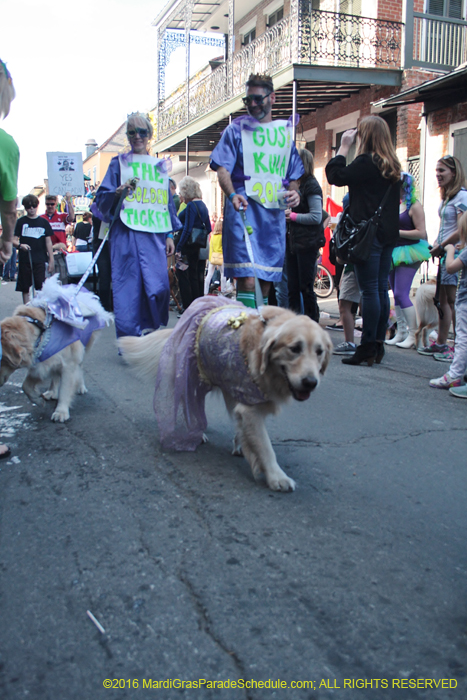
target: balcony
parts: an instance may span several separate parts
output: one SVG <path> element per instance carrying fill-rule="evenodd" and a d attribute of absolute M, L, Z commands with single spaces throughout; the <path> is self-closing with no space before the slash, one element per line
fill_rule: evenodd
<path fill-rule="evenodd" d="M 401 69 L 416 66 L 448 71 L 467 60 L 467 22 L 413 12 L 413 5 L 408 3 L 405 28 L 403 23 L 311 9 L 309 0 L 291 0 L 291 13 L 208 74 L 204 73 L 179 86 L 177 90 L 157 105 L 157 142 L 161 150 L 177 145 L 176 150 L 182 150 L 182 139 L 197 134 L 200 129 L 210 129 L 209 139 L 213 139 L 217 126 L 225 126 L 229 115 L 239 112 L 245 83 L 250 73 L 268 73 L 274 78 L 278 100 L 275 111 L 278 115 L 282 101 L 282 115 L 291 114 L 292 81 L 300 81 L 297 109 L 305 113 L 348 96 L 366 85 L 375 84 L 397 86 L 401 84 Z"/>
<path fill-rule="evenodd" d="M 309 2 L 298 3 L 298 13 L 284 18 L 234 55 L 208 75 L 197 81 L 191 80 L 188 91 L 185 83 L 177 89 L 177 94 L 160 101 L 158 108 L 158 130 L 157 141 L 161 141 L 180 129 L 243 93 L 245 83 L 250 73 L 266 73 L 275 76 L 284 69 L 293 65 L 322 66 L 348 68 L 399 69 L 401 61 L 403 25 L 400 23 L 322 11 L 311 11 Z"/>
<path fill-rule="evenodd" d="M 413 12 L 414 39 L 413 46 L 413 65 L 441 70 L 451 70 L 467 61 L 467 21 L 460 20 Z"/>

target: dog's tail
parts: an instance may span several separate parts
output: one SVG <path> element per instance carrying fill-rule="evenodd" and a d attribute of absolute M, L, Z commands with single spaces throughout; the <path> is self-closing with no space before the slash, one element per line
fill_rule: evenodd
<path fill-rule="evenodd" d="M 151 378 L 155 379 L 160 358 L 164 347 L 172 332 L 172 329 L 164 329 L 153 332 L 141 337 L 133 337 L 129 336 L 119 338 L 118 343 L 119 348 L 124 358 L 136 371 L 142 377 Z"/>

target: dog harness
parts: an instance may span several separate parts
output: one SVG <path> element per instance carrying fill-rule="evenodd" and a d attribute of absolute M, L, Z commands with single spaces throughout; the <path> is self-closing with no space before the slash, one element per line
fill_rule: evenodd
<path fill-rule="evenodd" d="M 26 318 L 27 320 L 37 326 L 41 331 L 34 349 L 33 364 L 45 361 L 65 348 L 79 339 L 85 347 L 89 342 L 94 331 L 104 327 L 105 323 L 101 321 L 96 317 L 92 317 L 88 319 L 88 323 L 84 329 L 74 327 L 56 319 L 47 314 L 48 317 L 43 324 L 37 323 L 35 319 Z"/>
<path fill-rule="evenodd" d="M 45 361 L 79 339 L 85 347 L 89 342 L 93 332 L 107 325 L 112 316 L 103 309 L 97 297 L 84 288 L 78 294 L 76 285 L 60 285 L 57 280 L 57 275 L 46 280 L 42 289 L 30 303 L 31 306 L 42 308 L 46 314 L 45 322 L 41 322 L 35 319 L 26 317 L 29 322 L 37 326 L 40 331 L 33 354 L 33 364 Z"/>

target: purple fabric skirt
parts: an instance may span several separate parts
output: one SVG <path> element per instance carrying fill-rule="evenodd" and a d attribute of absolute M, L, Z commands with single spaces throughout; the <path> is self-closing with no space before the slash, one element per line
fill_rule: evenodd
<path fill-rule="evenodd" d="M 117 336 L 140 336 L 145 329 L 155 330 L 168 323 L 170 291 L 168 279 L 165 234 L 154 234 L 131 231 L 121 221 L 117 220 L 112 229 L 110 247 L 114 310 Z"/>

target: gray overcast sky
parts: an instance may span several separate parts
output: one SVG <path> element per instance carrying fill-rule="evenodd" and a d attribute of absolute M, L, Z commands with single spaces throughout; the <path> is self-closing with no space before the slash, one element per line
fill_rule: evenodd
<path fill-rule="evenodd" d="M 46 151 L 84 151 L 86 139 L 93 138 L 100 144 L 112 134 L 126 118 L 127 114 L 136 110 L 147 111 L 155 106 L 157 91 L 156 60 L 156 30 L 151 24 L 167 0 L 95 0 L 88 3 L 76 0 L 16 0 L 12 2 L 2 1 L 0 58 L 8 64 L 17 93 L 9 115 L 0 126 L 14 137 L 20 148 L 19 194 L 23 196 L 47 177 Z M 175 53 L 166 81 L 172 90 L 184 77 L 184 55 L 182 49 Z M 192 71 L 204 63 L 217 52 L 211 48 L 200 52 L 192 49 Z M 177 76 L 177 80 L 171 84 L 170 76 Z"/>

